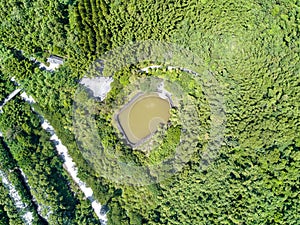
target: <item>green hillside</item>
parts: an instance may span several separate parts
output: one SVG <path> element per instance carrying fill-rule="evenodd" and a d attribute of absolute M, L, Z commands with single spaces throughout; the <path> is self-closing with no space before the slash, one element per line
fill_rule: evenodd
<path fill-rule="evenodd" d="M 34 109 L 48 120 L 78 167 L 79 177 L 93 189 L 95 198 L 108 209 L 108 224 L 179 224 L 299 224 L 300 218 L 300 22 L 300 0 L 294 0 L 215 0 L 167 0 L 163 1 L 141 0 L 31 0 L 0 0 L 0 104 L 16 87 L 10 80 L 13 76 L 24 91 L 35 99 Z M 31 198 L 32 194 L 41 204 L 51 206 L 53 213 L 47 224 L 100 224 L 87 201 L 64 169 L 62 163 L 48 134 L 43 130 L 38 116 L 19 95 L 3 106 L 3 112 L 0 116 L 0 130 L 3 134 L 0 149 L 0 169 L 8 173 L 15 167 L 24 171 L 33 190 L 23 187 L 24 183 L 15 178 L 20 173 L 17 168 L 10 177 L 14 182 L 33 211 L 37 213 Z M 126 145 L 112 121 L 117 110 L 130 99 L 131 94 L 138 90 L 153 91 L 153 86 L 157 79 L 165 80 L 166 87 L 176 98 L 179 106 L 171 110 L 171 126 L 161 128 L 153 139 L 153 148 L 145 154 Z M 100 102 L 83 93 L 78 92 L 80 79 L 87 75 L 93 75 L 91 68 L 101 66 L 101 59 L 105 59 L 104 76 L 112 75 L 114 80 L 106 99 Z M 12 216 L 13 203 L 3 201 L 7 196 L 7 191 L 0 183 L 0 224 L 18 224 L 22 221 Z M 64 64 L 54 71 L 41 70 L 31 57 L 45 63 L 50 54 L 63 58 Z M 140 69 L 154 65 L 161 66 L 145 72 Z M 35 224 L 42 224 L 42 220 L 37 214 Z M 90 132 L 88 122 L 92 122 L 94 131 Z M 134 174 L 132 168 L 143 168 Z M 171 70 L 168 66 L 178 66 Z"/>

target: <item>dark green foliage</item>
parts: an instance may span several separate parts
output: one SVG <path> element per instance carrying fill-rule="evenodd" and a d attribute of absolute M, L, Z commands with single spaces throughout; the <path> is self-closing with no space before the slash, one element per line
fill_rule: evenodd
<path fill-rule="evenodd" d="M 18 167 L 17 163 L 13 158 L 9 151 L 9 150 L 4 141 L 3 138 L 0 138 L 0 170 L 6 174 L 7 174 L 9 180 L 18 192 L 21 198 L 23 203 L 27 206 L 25 209 L 33 213 L 34 220 L 33 221 L 34 224 L 46 224 L 37 212 L 37 206 L 32 201 L 32 196 L 29 189 L 26 184 L 19 168 Z"/>
<path fill-rule="evenodd" d="M 179 176 L 176 180 L 169 184 L 166 182 L 162 183 L 163 193 L 162 203 L 159 207 L 160 215 L 160 222 L 156 224 L 163 224 L 171 218 L 175 216 L 177 223 L 196 224 L 211 224 L 217 221 L 230 224 L 297 224 L 299 220 L 299 189 L 296 188 L 300 180 L 299 174 L 295 171 L 299 171 L 299 161 L 295 156 L 299 154 L 300 149 L 293 144 L 283 146 L 273 146 L 263 151 L 246 151 L 240 148 L 225 149 L 221 150 L 221 157 L 204 175 L 192 170 L 185 175 Z M 168 190 L 172 187 L 172 193 Z"/>
<path fill-rule="evenodd" d="M 7 213 L 4 209 L 4 205 L 1 204 L 0 207 L 0 225 L 5 225 L 9 224 L 9 219 Z"/>
<path fill-rule="evenodd" d="M 1 25 L 0 39 L 6 46 L 15 48 L 24 51 L 28 54 L 36 54 L 39 58 L 43 58 L 43 56 L 48 55 L 46 52 L 47 50 L 55 54 L 65 54 L 66 34 L 66 26 L 68 23 L 68 5 L 59 1 L 8 1 L 2 0 L 0 4 L 1 9 L 5 9 L 0 11 Z"/>
<path fill-rule="evenodd" d="M 57 155 L 53 145 L 49 140 L 49 135 L 40 127 L 40 123 L 33 122 L 38 117 L 31 110 L 29 105 L 24 103 L 19 97 L 10 101 L 6 106 L 0 120 L 0 128 L 6 138 L 6 141 L 14 158 L 20 167 L 24 172 L 28 178 L 28 182 L 31 189 L 31 193 L 42 207 L 51 207 L 46 211 L 42 212 L 45 217 L 49 210 L 52 212 L 47 220 L 51 224 L 66 224 L 64 223 L 81 224 L 82 220 L 91 222 L 94 224 L 98 223 L 91 211 L 90 207 L 81 209 L 81 204 L 70 188 L 68 179 L 69 179 L 62 167 L 62 163 Z M 18 104 L 18 108 L 13 106 Z M 76 209 L 78 206 L 78 212 Z"/>
<path fill-rule="evenodd" d="M 15 90 L 15 87 L 12 82 L 11 82 L 7 80 L 2 78 L 2 74 L 0 74 L 0 105 L 2 105 L 4 101 L 5 98 L 8 97 L 8 96 L 11 92 Z"/>
<path fill-rule="evenodd" d="M 21 218 L 14 203 L 10 197 L 8 191 L 0 181 L 0 216 L 1 214 L 0 220 L 0 224 L 3 225 L 11 224 L 20 225 L 24 224 L 24 223 Z"/>
<path fill-rule="evenodd" d="M 75 2 L 49 1 L 34 1 L 24 2 L 2 1 L 0 6 L 7 7 L 1 14 L 2 22 L 0 39 L 8 47 L 25 51 L 26 56 L 33 53 L 41 59 L 53 52 L 67 57 L 67 63 L 54 73 L 39 70 L 34 64 L 15 51 L 9 55 L 2 53 L 0 81 L 1 100 L 14 89 L 7 81 L 11 76 L 15 76 L 27 93 L 31 94 L 37 102 L 35 108 L 49 120 L 79 168 L 79 175 L 95 192 L 95 197 L 103 203 L 107 203 L 110 209 L 108 215 L 110 224 L 299 224 L 299 200 L 300 94 L 299 75 L 300 67 L 299 58 L 300 40 L 300 4 L 299 0 L 227 1 L 188 0 L 176 1 L 135 1 L 80 0 Z M 223 140 L 218 140 L 221 147 L 216 150 L 217 158 L 203 170 L 202 155 L 211 137 L 209 132 L 205 133 L 212 122 L 206 97 L 199 85 L 190 75 L 175 71 L 168 73 L 169 79 L 181 85 L 197 107 L 204 138 L 199 138 L 195 145 L 195 152 L 181 172 L 159 184 L 145 187 L 122 186 L 106 180 L 90 169 L 77 146 L 73 132 L 72 115 L 73 98 L 78 80 L 83 76 L 91 61 L 106 51 L 127 43 L 148 39 L 176 43 L 194 52 L 213 75 L 220 85 L 219 89 L 224 99 L 226 121 Z M 123 88 L 139 76 L 132 65 L 115 74 L 112 90 L 99 110 L 102 114 L 98 117 L 99 132 L 106 144 L 115 147 L 114 151 L 123 155 L 123 160 L 142 163 L 148 159 L 123 145 L 110 122 L 111 106 L 118 98 L 122 100 Z M 10 144 L 13 152 L 17 148 L 26 155 L 28 151 L 25 147 L 31 144 L 37 135 L 43 144 L 50 137 L 42 135 L 27 124 L 36 124 L 34 119 L 23 121 L 29 108 L 13 109 L 13 102 L 8 107 L 14 115 L 16 122 L 23 124 L 12 128 L 17 132 L 8 132 L 8 137 L 18 139 Z M 163 146 L 148 157 L 154 162 L 173 152 L 168 148 L 178 141 L 178 126 L 169 130 Z M 18 163 L 24 167 L 26 160 L 15 154 Z M 149 72 L 150 76 L 161 76 L 161 70 Z M 80 206 L 76 207 L 76 215 L 81 215 Z M 55 157 L 47 150 L 47 157 Z M 63 172 L 59 168 L 58 177 Z M 69 210 L 75 209 L 66 204 Z M 121 190 L 116 196 L 115 190 Z"/>
<path fill-rule="evenodd" d="M 54 151 L 53 146 L 49 141 L 49 136 L 42 132 L 35 126 L 31 123 L 30 118 L 37 115 L 32 115 L 29 105 L 25 105 L 18 97 L 14 102 L 9 102 L 5 109 L 4 113 L 1 118 L 0 126 L 2 131 L 3 132 L 12 154 L 28 178 L 30 187 L 34 189 L 33 195 L 41 205 L 49 205 L 53 214 L 49 220 L 60 224 L 60 220 L 64 217 L 65 221 L 72 219 L 75 204 L 75 200 L 67 186 L 65 186 L 66 178 L 62 173 L 61 163 Z M 18 104 L 18 108 L 12 108 L 13 103 Z"/>

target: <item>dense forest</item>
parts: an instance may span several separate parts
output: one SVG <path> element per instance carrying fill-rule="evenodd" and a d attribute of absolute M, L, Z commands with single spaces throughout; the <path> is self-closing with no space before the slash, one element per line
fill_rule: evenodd
<path fill-rule="evenodd" d="M 36 103 L 30 105 L 17 95 L 4 106 L 0 115 L 0 170 L 5 173 L 34 217 L 33 224 L 100 224 L 88 201 L 63 167 L 63 159 L 59 156 L 49 135 L 41 126 L 42 121 L 37 112 L 49 121 L 76 164 L 80 178 L 94 191 L 94 197 L 105 206 L 109 224 L 299 224 L 300 216 L 300 34 L 300 0 L 237 0 L 200 0 L 161 1 L 113 0 L 38 0 L 26 1 L 0 0 L 1 9 L 0 46 L 0 106 L 8 95 L 18 88 L 34 98 Z M 120 133 L 113 122 L 115 112 L 130 99 L 136 91 L 153 92 L 158 81 L 164 80 L 166 89 L 172 93 L 175 104 L 171 112 L 171 126 L 162 127 L 152 139 L 150 151 L 136 151 L 125 144 Z M 114 80 L 105 101 L 93 100 L 84 88 L 82 92 L 78 81 L 85 76 L 91 76 L 91 69 L 106 57 L 106 65 L 116 65 L 117 71 L 111 74 Z M 0 224 L 25 224 L 10 195 L 7 188 L 0 179 Z M 51 55 L 57 55 L 64 59 L 64 64 L 52 72 L 39 67 Z M 156 61 L 146 58 L 153 52 L 169 57 L 163 60 L 159 56 Z M 90 124 L 84 122 L 88 114 L 95 130 L 88 130 Z M 156 46 L 177 46 L 169 52 Z M 153 65 L 161 66 L 146 72 L 140 69 Z M 131 174 L 132 168 L 146 168 Z M 179 69 L 188 67 L 198 74 Z M 167 66 L 178 66 L 171 70 Z M 76 121 L 81 122 L 81 127 L 77 126 Z M 138 49 L 133 48 L 137 42 Z M 136 181 L 143 178 L 142 183 Z"/>
<path fill-rule="evenodd" d="M 42 129 L 40 118 L 34 113 L 29 104 L 24 101 L 20 96 L 16 96 L 13 100 L 9 101 L 5 106 L 1 115 L 0 124 L 0 129 L 4 137 L 1 141 L 1 159 L 0 170 L 10 175 L 9 179 L 15 186 L 21 195 L 23 201 L 30 206 L 31 211 L 36 212 L 34 224 L 63 224 L 67 223 L 72 224 L 100 224 L 93 213 L 91 207 L 81 194 L 79 189 L 72 181 L 63 169 L 61 160 L 60 160 L 54 147 L 54 143 L 50 142 L 49 134 Z M 25 183 L 24 178 L 21 174 L 21 168 L 28 180 L 28 184 Z M 39 216 L 37 213 L 37 203 L 40 207 Z M 14 224 L 10 219 L 10 224 Z M 31 186 L 29 190 L 27 185 Z M 36 202 L 32 201 L 34 197 Z M 9 83 L 9 79 L 5 82 Z"/>

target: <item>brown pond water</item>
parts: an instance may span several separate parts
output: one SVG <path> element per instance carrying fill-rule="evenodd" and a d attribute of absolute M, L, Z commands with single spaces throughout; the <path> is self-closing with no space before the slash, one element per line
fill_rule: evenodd
<path fill-rule="evenodd" d="M 159 124 L 166 124 L 171 116 L 169 111 L 171 107 L 168 99 L 163 99 L 157 93 L 153 93 L 149 94 L 142 95 L 138 97 L 133 98 L 121 111 L 117 116 L 118 123 L 130 143 L 136 144 L 146 138 L 157 130 Z"/>

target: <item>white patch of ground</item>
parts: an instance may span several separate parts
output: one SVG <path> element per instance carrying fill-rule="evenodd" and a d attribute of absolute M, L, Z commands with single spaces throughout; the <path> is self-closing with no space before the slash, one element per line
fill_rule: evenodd
<path fill-rule="evenodd" d="M 26 210 L 27 207 L 28 206 L 23 203 L 21 198 L 18 192 L 13 185 L 8 179 L 6 175 L 3 171 L 0 170 L 0 177 L 4 186 L 9 189 L 9 194 L 13 201 L 18 211 L 20 212 L 27 211 L 22 215 L 23 221 L 24 221 L 26 225 L 31 225 L 34 218 L 33 215 L 33 213 Z"/>
<path fill-rule="evenodd" d="M 31 212 L 27 212 L 23 215 L 23 219 L 26 221 L 33 221 L 34 218 L 32 213 Z M 32 224 L 32 222 L 31 222 L 27 224 Z"/>
<path fill-rule="evenodd" d="M 99 77 L 91 78 L 85 77 L 79 82 L 93 92 L 94 97 L 97 97 L 101 99 L 101 101 L 103 101 L 107 95 L 107 93 L 111 90 L 111 86 L 109 85 L 113 82 L 113 78 L 111 77 Z"/>
<path fill-rule="evenodd" d="M 151 65 L 153 66 L 149 66 L 141 69 L 140 70 L 145 72 L 148 73 L 149 69 L 157 69 L 163 67 L 159 65 Z"/>
<path fill-rule="evenodd" d="M 41 68 L 43 68 L 47 70 L 48 71 L 53 71 L 59 67 L 60 65 L 61 64 L 54 63 L 50 63 L 50 65 L 48 66 L 44 65 L 46 64 L 40 63 L 39 68 L 43 69 Z"/>
<path fill-rule="evenodd" d="M 25 93 L 27 92 L 23 92 L 21 95 L 21 97 L 27 102 L 31 104 L 36 102 L 35 101 L 32 97 L 33 96 L 29 96 Z"/>
<path fill-rule="evenodd" d="M 49 56 L 51 57 L 47 58 L 47 63 L 49 63 L 49 66 L 48 66 L 41 62 L 37 61 L 37 59 L 33 57 L 29 57 L 31 58 L 29 59 L 35 63 L 39 63 L 39 68 L 41 69 L 45 69 L 45 70 L 53 72 L 55 69 L 59 68 L 59 66 L 63 64 L 63 59 L 59 57 L 53 56 Z"/>
<path fill-rule="evenodd" d="M 49 66 L 47 66 L 44 64 L 40 62 L 39 61 L 40 65 L 39 68 L 43 68 L 47 70 L 48 71 L 53 71 L 58 68 L 59 68 L 59 66 L 63 64 L 63 60 L 61 59 L 54 59 L 53 57 L 49 57 L 47 60 L 47 63 L 49 63 Z M 57 58 L 59 58 L 58 56 Z"/>
<path fill-rule="evenodd" d="M 164 83 L 163 80 L 157 88 L 158 90 L 158 94 L 161 98 L 165 99 L 169 99 L 168 96 L 171 97 L 172 95 L 172 93 L 168 92 L 164 87 Z"/>

